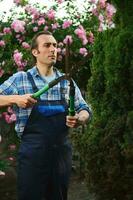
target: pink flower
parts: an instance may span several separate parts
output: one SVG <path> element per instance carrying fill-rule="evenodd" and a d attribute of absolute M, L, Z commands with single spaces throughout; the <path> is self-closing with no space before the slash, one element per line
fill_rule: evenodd
<path fill-rule="evenodd" d="M 93 44 L 94 42 L 94 36 L 92 32 L 90 32 L 88 38 L 89 43 Z"/>
<path fill-rule="evenodd" d="M 16 116 L 13 112 L 13 114 L 11 114 L 10 119 L 10 121 L 11 123 L 16 121 Z"/>
<path fill-rule="evenodd" d="M 8 113 L 13 114 L 13 109 L 9 106 L 7 109 Z"/>
<path fill-rule="evenodd" d="M 98 1 L 100 8 L 105 8 L 106 4 L 106 1 L 108 0 L 99 0 L 99 3 Z"/>
<path fill-rule="evenodd" d="M 33 27 L 33 31 L 36 32 L 38 31 L 38 27 Z"/>
<path fill-rule="evenodd" d="M 45 24 L 45 19 L 44 18 L 40 18 L 38 21 L 38 26 L 42 26 L 40 25 Z"/>
<path fill-rule="evenodd" d="M 22 42 L 22 47 L 26 49 L 29 49 L 30 47 L 30 45 L 26 42 Z"/>
<path fill-rule="evenodd" d="M 87 36 L 85 36 L 82 41 L 82 44 L 85 45 L 89 42 L 88 41 L 86 37 Z"/>
<path fill-rule="evenodd" d="M 63 47 L 65 45 L 61 42 L 59 42 L 58 45 L 59 47 Z"/>
<path fill-rule="evenodd" d="M 60 27 L 58 23 L 57 22 L 53 24 L 52 25 L 52 29 L 54 30 L 58 28 L 59 27 Z"/>
<path fill-rule="evenodd" d="M 0 176 L 5 176 L 5 172 L 4 172 L 0 170 Z"/>
<path fill-rule="evenodd" d="M 9 27 L 5 27 L 3 30 L 4 35 L 5 34 L 7 34 L 11 33 L 11 28 Z"/>
<path fill-rule="evenodd" d="M 1 64 L 1 66 L 4 66 L 5 65 L 5 61 L 4 60 Z"/>
<path fill-rule="evenodd" d="M 8 124 L 12 124 L 11 123 L 16 121 L 16 116 L 13 112 L 13 114 L 9 114 L 8 112 L 3 112 L 2 114 L 5 120 Z"/>
<path fill-rule="evenodd" d="M 75 30 L 75 34 L 82 40 L 82 44 L 85 45 L 88 43 L 87 36 L 86 38 L 86 33 L 82 25 L 81 25 Z"/>
<path fill-rule="evenodd" d="M 87 54 L 87 49 L 85 48 L 80 48 L 79 51 L 79 53 L 85 57 L 88 53 Z"/>
<path fill-rule="evenodd" d="M 114 6 L 108 3 L 107 2 L 106 8 L 107 18 L 112 18 L 112 17 L 116 12 L 116 10 Z"/>
<path fill-rule="evenodd" d="M 44 27 L 44 31 L 46 31 L 50 28 L 47 26 L 46 26 Z"/>
<path fill-rule="evenodd" d="M 82 25 L 80 25 L 79 28 L 76 29 L 75 32 L 78 36 L 80 38 L 81 38 L 85 35 L 85 31 Z"/>
<path fill-rule="evenodd" d="M 9 123 L 10 119 L 9 121 L 10 116 L 7 112 L 3 112 L 2 114 L 6 122 Z"/>
<path fill-rule="evenodd" d="M 33 17 L 34 19 L 38 19 L 40 15 L 39 11 L 34 7 L 33 7 L 29 5 L 28 4 L 25 8 L 25 10 L 28 14 L 33 15 Z"/>
<path fill-rule="evenodd" d="M 13 58 L 16 64 L 19 68 L 18 70 L 23 70 L 23 68 L 27 65 L 27 61 L 23 61 L 22 63 L 22 58 L 23 54 L 20 52 L 17 51 L 19 50 L 15 50 L 14 53 Z"/>
<path fill-rule="evenodd" d="M 27 67 L 27 61 L 23 61 L 21 64 L 21 68 L 23 69 L 26 65 Z"/>
<path fill-rule="evenodd" d="M 2 136 L 0 134 L 0 144 L 2 141 Z"/>
<path fill-rule="evenodd" d="M 101 13 L 98 17 L 99 20 L 102 24 L 104 21 L 104 17 Z"/>
<path fill-rule="evenodd" d="M 103 31 L 103 24 L 101 22 L 99 25 L 98 31 L 101 32 Z"/>
<path fill-rule="evenodd" d="M 11 161 L 14 161 L 14 158 L 12 157 L 7 158 Z"/>
<path fill-rule="evenodd" d="M 62 55 L 58 55 L 57 59 L 58 61 L 62 61 L 63 58 Z"/>
<path fill-rule="evenodd" d="M 20 38 L 22 36 L 20 34 L 16 34 L 16 38 Z"/>
<path fill-rule="evenodd" d="M 91 11 L 94 16 L 98 16 L 98 12 L 97 8 L 92 8 L 92 10 Z"/>
<path fill-rule="evenodd" d="M 98 0 L 89 0 L 89 2 L 95 4 L 97 1 Z"/>
<path fill-rule="evenodd" d="M 4 47 L 5 45 L 5 41 L 4 40 L 0 40 L 0 47 Z"/>
<path fill-rule="evenodd" d="M 72 25 L 72 21 L 71 20 L 68 20 L 64 21 L 64 22 L 62 26 L 63 29 L 65 29 L 71 26 Z"/>
<path fill-rule="evenodd" d="M 60 53 L 61 53 L 62 49 L 61 51 L 61 48 L 57 48 L 57 52 Z"/>
<path fill-rule="evenodd" d="M 25 27 L 25 22 L 20 20 L 14 20 L 11 25 L 11 28 L 15 30 L 14 31 L 18 33 L 18 32 L 22 32 L 22 34 L 25 30 L 25 29 L 24 25 Z"/>
<path fill-rule="evenodd" d="M 35 23 L 35 19 L 33 18 L 31 21 L 32 25 L 33 24 Z"/>
<path fill-rule="evenodd" d="M 61 2 L 62 4 L 64 0 L 57 0 L 57 3 L 61 4 Z"/>
<path fill-rule="evenodd" d="M 62 50 L 62 55 L 65 55 L 66 51 L 66 49 L 64 47 Z"/>
<path fill-rule="evenodd" d="M 17 5 L 19 5 L 21 2 L 21 0 L 14 0 L 13 2 Z"/>
<path fill-rule="evenodd" d="M 51 20 L 53 20 L 55 17 L 55 11 L 52 9 L 50 9 L 47 14 L 47 17 Z"/>
<path fill-rule="evenodd" d="M 12 151 L 16 149 L 16 145 L 15 144 L 11 144 L 10 146 L 9 144 L 9 149 Z"/>
<path fill-rule="evenodd" d="M 64 40 L 63 39 L 64 44 L 69 44 L 67 43 L 72 44 L 73 40 L 71 35 L 67 35 Z"/>
<path fill-rule="evenodd" d="M 0 77 L 2 77 L 4 73 L 4 71 L 0 66 Z"/>
<path fill-rule="evenodd" d="M 19 43 L 22 43 L 23 40 L 24 39 L 20 38 L 18 39 Z"/>
<path fill-rule="evenodd" d="M 17 62 L 22 60 L 22 58 L 23 54 L 21 52 L 15 51 L 13 57 L 15 62 L 17 63 Z"/>

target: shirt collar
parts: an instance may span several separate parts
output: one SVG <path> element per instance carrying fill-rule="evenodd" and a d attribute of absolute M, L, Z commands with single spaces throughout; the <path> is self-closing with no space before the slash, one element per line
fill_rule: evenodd
<path fill-rule="evenodd" d="M 36 77 L 39 76 L 40 76 L 40 75 L 36 66 L 35 66 L 31 69 L 27 71 L 30 71 L 31 75 L 36 76 Z M 54 71 L 56 75 L 56 78 L 62 76 L 64 74 L 62 73 L 58 70 L 58 69 L 54 67 Z"/>

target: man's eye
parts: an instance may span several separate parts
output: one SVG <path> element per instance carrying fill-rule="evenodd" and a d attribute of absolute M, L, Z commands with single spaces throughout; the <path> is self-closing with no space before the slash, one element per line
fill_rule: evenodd
<path fill-rule="evenodd" d="M 53 46 L 57 48 L 57 44 L 53 44 Z"/>
<path fill-rule="evenodd" d="M 48 44 L 50 43 L 42 45 L 47 48 L 48 48 L 52 45 L 56 48 L 57 48 L 57 44 Z"/>
<path fill-rule="evenodd" d="M 50 44 L 44 44 L 44 47 L 50 47 Z"/>

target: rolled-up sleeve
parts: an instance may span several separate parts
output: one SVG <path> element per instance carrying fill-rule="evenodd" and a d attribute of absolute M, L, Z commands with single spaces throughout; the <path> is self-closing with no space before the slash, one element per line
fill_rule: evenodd
<path fill-rule="evenodd" d="M 15 83 L 16 77 L 14 74 L 13 76 L 12 76 L 2 84 L 0 86 L 0 95 L 13 95 L 18 94 L 17 88 Z"/>
<path fill-rule="evenodd" d="M 90 105 L 86 103 L 86 102 L 83 97 L 77 85 L 75 83 L 75 108 L 77 113 L 78 113 L 82 110 L 84 110 L 88 111 L 88 112 L 90 116 L 90 120 L 92 116 L 92 110 Z"/>

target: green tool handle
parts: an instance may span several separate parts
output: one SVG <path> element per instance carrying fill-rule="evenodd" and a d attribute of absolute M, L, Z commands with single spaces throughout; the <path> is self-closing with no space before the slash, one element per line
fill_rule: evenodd
<path fill-rule="evenodd" d="M 49 84 L 48 84 L 41 89 L 32 95 L 32 97 L 36 99 L 37 98 L 39 97 L 49 89 Z"/>
<path fill-rule="evenodd" d="M 70 87 L 69 100 L 69 107 L 68 112 L 69 110 L 69 116 L 74 116 L 75 114 L 75 108 L 74 104 L 75 96 L 75 88 L 72 78 L 70 81 Z"/>
<path fill-rule="evenodd" d="M 46 85 L 41 89 L 32 95 L 32 97 L 36 99 L 37 98 L 38 98 L 44 93 L 54 86 L 55 85 L 59 83 L 62 79 L 65 79 L 65 75 L 64 75 L 62 76 L 61 76 L 55 79 Z"/>
<path fill-rule="evenodd" d="M 75 114 L 74 101 L 74 96 L 70 96 L 69 99 L 69 107 L 68 112 L 69 110 L 69 116 L 74 116 Z"/>

